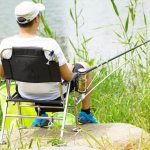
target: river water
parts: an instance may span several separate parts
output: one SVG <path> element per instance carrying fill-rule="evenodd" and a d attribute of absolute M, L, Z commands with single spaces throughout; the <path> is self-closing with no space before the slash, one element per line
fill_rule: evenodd
<path fill-rule="evenodd" d="M 80 29 L 80 33 L 85 35 L 85 37 L 94 37 L 89 43 L 88 47 L 89 45 L 88 52 L 92 58 L 101 59 L 106 59 L 110 58 L 119 53 L 125 50 L 123 46 L 117 43 L 115 36 L 114 31 L 120 32 L 120 29 L 118 25 L 118 20 L 115 14 L 111 4 L 110 0 L 78 0 L 77 7 L 78 5 L 78 11 L 83 8 L 82 18 L 80 19 L 80 23 L 84 22 L 84 25 Z M 68 38 L 75 40 L 75 26 L 70 16 L 69 12 L 70 8 L 74 8 L 74 0 L 45 0 L 44 3 L 46 7 L 45 17 L 48 23 L 56 34 L 58 38 L 58 41 L 65 51 L 67 51 L 70 55 L 72 50 L 71 49 L 68 42 Z M 18 27 L 15 21 L 14 12 L 15 6 L 23 0 L 0 0 L 0 40 L 6 37 L 18 33 Z M 122 19 L 125 20 L 127 13 L 128 0 L 118 0 L 116 2 Z M 141 29 L 144 25 L 142 14 L 143 12 L 141 5 L 137 10 L 137 14 L 136 29 Z M 149 8 L 150 4 L 150 0 L 144 0 L 144 5 L 143 5 L 145 13 L 147 17 L 147 21 L 149 25 L 150 19 L 150 10 Z M 141 1 L 143 0 L 138 0 Z"/>

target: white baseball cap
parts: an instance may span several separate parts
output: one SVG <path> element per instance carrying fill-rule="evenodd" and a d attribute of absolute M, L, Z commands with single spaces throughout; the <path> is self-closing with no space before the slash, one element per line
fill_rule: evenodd
<path fill-rule="evenodd" d="M 44 11 L 45 10 L 45 6 L 44 5 L 40 3 L 36 3 L 29 1 L 24 1 L 22 2 L 18 5 L 16 6 L 15 10 L 15 14 L 17 22 L 21 24 L 25 24 L 33 20 L 39 13 L 40 12 Z M 20 20 L 19 18 L 24 18 Z"/>

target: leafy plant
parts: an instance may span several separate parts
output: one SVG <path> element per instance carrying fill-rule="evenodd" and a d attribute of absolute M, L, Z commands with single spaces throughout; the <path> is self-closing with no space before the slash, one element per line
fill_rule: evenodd
<path fill-rule="evenodd" d="M 74 9 L 71 9 L 70 7 L 70 15 L 75 25 L 76 40 L 75 42 L 73 41 L 69 38 L 69 41 L 76 55 L 75 57 L 74 55 L 74 62 L 79 61 L 83 61 L 89 64 L 89 65 L 93 65 L 94 63 L 94 59 L 92 59 L 89 57 L 88 48 L 88 44 L 92 39 L 92 37 L 87 38 L 83 35 L 85 34 L 80 34 L 80 30 L 79 30 L 84 24 L 84 23 L 83 21 L 80 25 L 79 20 L 79 19 L 82 15 L 82 13 L 83 9 L 81 9 L 78 13 L 77 4 L 77 0 L 74 0 Z"/>
<path fill-rule="evenodd" d="M 40 16 L 41 21 L 43 25 L 43 30 L 39 30 L 39 33 L 44 36 L 47 37 L 51 37 L 55 38 L 54 35 L 54 34 L 52 30 L 45 19 L 44 14 L 41 13 Z M 43 3 L 43 1 L 41 0 L 32 0 L 33 2 L 38 3 Z"/>

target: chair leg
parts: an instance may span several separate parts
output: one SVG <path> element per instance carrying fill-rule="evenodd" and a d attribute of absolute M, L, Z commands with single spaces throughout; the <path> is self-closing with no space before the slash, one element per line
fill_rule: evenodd
<path fill-rule="evenodd" d="M 75 104 L 75 110 L 74 108 L 75 116 L 76 128 L 78 128 L 78 123 L 79 125 L 78 118 L 78 107 L 76 103 Z"/>
<path fill-rule="evenodd" d="M 63 138 L 64 127 L 65 125 L 66 118 L 67 110 L 68 102 L 66 102 L 64 110 L 63 118 L 61 130 L 60 137 Z M 68 101 L 68 100 L 67 99 L 67 101 Z"/>
<path fill-rule="evenodd" d="M 61 130 L 60 137 L 63 138 L 64 129 L 66 118 L 67 111 L 68 103 L 69 94 L 70 88 L 70 82 L 68 86 L 67 93 L 65 103 L 64 111 L 62 125 Z"/>
<path fill-rule="evenodd" d="M 19 127 L 20 129 L 23 128 L 23 122 L 22 117 L 19 117 Z M 18 114 L 21 115 L 22 115 L 21 107 L 20 106 L 20 101 L 18 104 Z"/>
<path fill-rule="evenodd" d="M 6 102 L 4 107 L 3 118 L 1 131 L 0 138 L 0 144 L 7 144 L 3 141 L 4 131 L 4 130 L 6 119 L 7 110 L 8 106 L 8 102 Z"/>

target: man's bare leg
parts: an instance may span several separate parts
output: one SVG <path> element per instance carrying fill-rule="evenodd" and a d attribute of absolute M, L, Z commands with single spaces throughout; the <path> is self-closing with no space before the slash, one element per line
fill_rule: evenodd
<path fill-rule="evenodd" d="M 84 99 L 82 102 L 82 106 L 81 111 L 80 111 L 78 116 L 79 120 L 79 122 L 84 124 L 89 123 L 97 123 L 96 119 L 94 118 L 90 111 L 90 104 L 91 94 L 88 94 Z M 91 89 L 91 85 L 92 77 L 91 73 L 88 73 L 86 77 L 88 78 L 86 78 L 87 80 L 87 88 L 88 86 L 87 92 Z M 82 62 L 80 63 L 79 64 L 83 66 L 86 70 L 90 68 L 89 67 L 86 63 Z M 72 71 L 73 68 L 73 65 L 69 65 L 69 69 L 70 67 Z"/>
<path fill-rule="evenodd" d="M 85 110 L 90 108 L 90 100 L 91 94 L 88 94 L 82 102 L 82 109 Z M 88 73 L 86 78 L 87 80 L 87 88 L 88 86 L 91 82 L 92 81 L 92 77 L 91 73 Z M 79 62 L 79 64 L 81 64 L 86 70 L 90 68 L 89 67 L 86 63 L 82 62 Z M 72 71 L 74 66 L 70 64 L 68 64 L 68 66 Z M 91 88 L 91 85 L 87 90 L 88 92 Z"/>
<path fill-rule="evenodd" d="M 91 94 L 88 94 L 82 102 L 82 110 L 86 110 L 90 108 L 90 104 Z M 87 81 L 87 83 L 86 83 L 88 88 L 87 91 L 88 92 L 91 88 L 91 85 L 90 86 L 90 87 L 88 87 L 90 83 L 91 84 L 92 79 L 92 77 L 91 73 L 88 73 L 86 77 Z M 89 69 L 88 63 L 87 65 L 85 62 L 79 62 L 79 64 L 81 64 L 86 70 Z"/>

